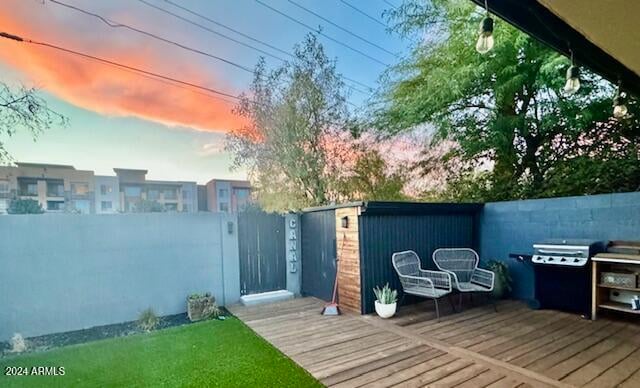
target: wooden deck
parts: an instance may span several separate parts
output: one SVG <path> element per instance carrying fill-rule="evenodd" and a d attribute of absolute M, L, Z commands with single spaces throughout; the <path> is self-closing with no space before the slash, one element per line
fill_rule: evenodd
<path fill-rule="evenodd" d="M 555 311 L 531 310 L 521 303 L 512 301 L 500 303 L 496 314 L 491 306 L 467 307 L 461 314 L 446 313 L 438 323 L 428 302 L 402 308 L 396 317 L 386 321 L 374 316 L 361 316 L 348 313 L 338 317 L 327 317 L 319 315 L 324 302 L 312 298 L 302 298 L 273 305 L 250 307 L 235 306 L 229 309 L 255 331 L 328 386 L 351 387 L 367 386 L 384 387 L 391 386 L 414 387 L 422 386 L 461 387 L 566 387 L 570 386 L 607 387 L 640 387 L 640 324 L 607 320 L 589 321 L 573 315 Z"/>

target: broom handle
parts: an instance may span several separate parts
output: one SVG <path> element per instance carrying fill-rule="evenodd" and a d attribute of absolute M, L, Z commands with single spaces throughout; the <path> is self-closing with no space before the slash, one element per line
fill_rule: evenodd
<path fill-rule="evenodd" d="M 343 242 L 340 251 L 340 255 L 337 255 L 336 260 L 336 277 L 335 277 L 333 293 L 332 300 L 332 304 L 336 304 L 337 290 L 338 285 L 339 265 L 339 256 L 343 253 L 344 248 L 346 241 L 346 233 L 343 233 Z"/>

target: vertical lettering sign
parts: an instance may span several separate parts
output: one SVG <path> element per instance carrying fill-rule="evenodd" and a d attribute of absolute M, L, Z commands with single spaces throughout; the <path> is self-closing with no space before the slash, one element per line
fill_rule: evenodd
<path fill-rule="evenodd" d="M 294 217 L 289 220 L 289 231 L 288 235 L 289 255 L 289 270 L 292 274 L 297 272 L 297 221 Z"/>

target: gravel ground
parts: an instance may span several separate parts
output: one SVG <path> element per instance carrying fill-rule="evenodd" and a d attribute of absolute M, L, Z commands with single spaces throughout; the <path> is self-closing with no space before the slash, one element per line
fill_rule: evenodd
<path fill-rule="evenodd" d="M 40 352 L 55 348 L 110 338 L 127 336 L 144 332 L 137 325 L 137 321 L 131 321 L 122 323 L 94 327 L 86 329 L 26 338 L 27 350 L 25 353 Z M 177 326 L 191 324 L 186 313 L 179 314 L 164 316 L 159 318 L 159 323 L 156 330 Z M 10 356 L 15 354 L 10 352 L 11 346 L 10 342 L 6 341 L 0 341 L 0 357 Z M 229 315 L 227 311 L 223 311 L 225 315 Z"/>

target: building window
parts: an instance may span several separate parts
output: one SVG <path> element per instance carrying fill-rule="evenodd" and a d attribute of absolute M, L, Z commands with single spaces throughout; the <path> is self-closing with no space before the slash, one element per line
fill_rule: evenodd
<path fill-rule="evenodd" d="M 189 200 L 191 197 L 191 192 L 188 190 L 182 189 L 182 196 L 184 200 Z"/>
<path fill-rule="evenodd" d="M 137 186 L 128 186 L 124 188 L 124 192 L 126 197 L 140 197 L 141 193 L 141 188 Z"/>
<path fill-rule="evenodd" d="M 173 203 L 168 203 L 170 204 L 165 204 L 164 206 L 167 212 L 168 211 L 177 211 L 177 204 Z"/>
<path fill-rule="evenodd" d="M 89 192 L 89 187 L 88 183 L 78 182 L 74 182 L 76 183 L 71 183 L 71 190 L 73 195 L 79 195 L 83 196 L 88 194 Z"/>
<path fill-rule="evenodd" d="M 169 190 L 164 190 L 164 199 L 167 200 L 173 200 L 177 199 L 177 194 L 175 189 L 167 189 Z"/>
<path fill-rule="evenodd" d="M 2 199 L 0 199 L 0 214 L 3 214 L 7 212 L 8 204 L 8 200 Z"/>
<path fill-rule="evenodd" d="M 74 202 L 74 206 L 77 211 L 82 214 L 89 214 L 90 212 L 90 201 L 88 200 L 75 200 Z"/>
<path fill-rule="evenodd" d="M 47 211 L 60 211 L 64 209 L 64 201 L 47 201 Z"/>
<path fill-rule="evenodd" d="M 57 182 L 48 182 L 47 185 L 47 195 L 53 197 L 63 197 L 64 195 L 64 187 L 63 183 Z"/>
<path fill-rule="evenodd" d="M 229 203 L 227 202 L 222 202 L 220 203 L 219 204 L 219 211 L 224 212 L 229 212 Z"/>
<path fill-rule="evenodd" d="M 160 196 L 160 194 L 159 190 L 155 189 L 149 189 L 147 192 L 147 199 L 150 200 L 158 200 Z"/>
<path fill-rule="evenodd" d="M 102 195 L 106 195 L 112 192 L 113 190 L 112 186 L 103 184 L 100 186 L 100 190 Z"/>
<path fill-rule="evenodd" d="M 218 191 L 218 195 L 219 199 L 224 199 L 228 198 L 228 189 L 219 189 Z"/>
<path fill-rule="evenodd" d="M 20 194 L 18 195 L 25 196 L 36 196 L 38 195 L 38 191 L 37 182 L 22 182 L 20 185 Z"/>
<path fill-rule="evenodd" d="M 112 201 L 101 201 L 101 210 L 104 211 L 108 211 L 112 210 Z"/>
<path fill-rule="evenodd" d="M 0 197 L 6 198 L 9 194 L 9 182 L 5 180 L 0 180 Z M 1 208 L 0 211 L 1 213 Z"/>

